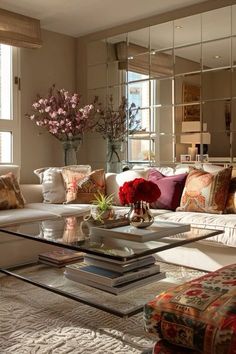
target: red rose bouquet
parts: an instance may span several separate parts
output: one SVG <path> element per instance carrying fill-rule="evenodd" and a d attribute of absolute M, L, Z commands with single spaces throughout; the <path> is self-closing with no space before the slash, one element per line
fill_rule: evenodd
<path fill-rule="evenodd" d="M 137 178 L 131 181 L 127 182 L 125 182 L 119 189 L 119 198 L 122 205 L 136 203 L 142 201 L 144 201 L 148 203 L 152 203 L 156 201 L 160 196 L 161 193 L 159 188 L 156 184 L 151 181 L 148 181 L 142 178 Z"/>

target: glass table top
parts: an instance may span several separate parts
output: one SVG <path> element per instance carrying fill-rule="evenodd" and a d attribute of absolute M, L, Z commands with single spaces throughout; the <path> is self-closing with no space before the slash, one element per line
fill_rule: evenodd
<path fill-rule="evenodd" d="M 12 226 L 4 227 L 0 227 L 0 231 L 8 234 L 58 246 L 74 250 L 101 256 L 121 261 L 125 261 L 155 253 L 168 249 L 177 247 L 182 245 L 211 237 L 222 233 L 222 231 L 210 229 L 204 229 L 192 227 L 190 231 L 162 238 L 161 239 L 142 243 L 132 241 L 132 238 L 128 239 L 120 239 L 112 237 L 94 236 L 95 235 L 86 236 L 81 229 L 82 216 L 78 217 L 72 216 L 49 220 L 37 221 L 28 223 L 24 223 Z"/>

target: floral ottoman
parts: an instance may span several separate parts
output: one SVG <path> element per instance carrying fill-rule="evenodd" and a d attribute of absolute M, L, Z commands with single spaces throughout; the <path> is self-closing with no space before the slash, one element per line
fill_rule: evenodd
<path fill-rule="evenodd" d="M 198 352 L 206 354 L 210 353 L 219 354 L 236 354 L 236 264 L 225 267 L 179 286 L 173 288 L 159 295 L 147 304 L 144 309 L 145 327 L 146 331 L 155 335 L 162 340 L 155 344 L 154 353 L 193 353 Z M 185 348 L 192 349 L 187 352 Z"/>

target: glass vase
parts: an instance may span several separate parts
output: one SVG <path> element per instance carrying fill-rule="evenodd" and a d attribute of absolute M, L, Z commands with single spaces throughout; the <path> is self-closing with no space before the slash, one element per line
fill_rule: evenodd
<path fill-rule="evenodd" d="M 144 201 L 138 201 L 138 202 L 131 204 L 131 208 L 129 214 L 128 212 L 128 217 L 131 225 L 138 228 L 145 228 L 149 226 L 154 222 L 154 218 L 151 212 L 149 207 L 149 203 L 148 203 Z"/>
<path fill-rule="evenodd" d="M 74 137 L 74 138 L 62 141 L 62 145 L 64 150 L 64 162 L 65 166 L 72 165 L 77 165 L 78 163 L 78 152 L 82 142 L 82 138 L 80 137 Z"/>
<path fill-rule="evenodd" d="M 120 173 L 122 170 L 121 154 L 122 152 L 123 142 L 120 140 L 115 141 L 111 140 L 108 139 L 107 142 L 107 159 L 106 157 L 107 172 Z"/>

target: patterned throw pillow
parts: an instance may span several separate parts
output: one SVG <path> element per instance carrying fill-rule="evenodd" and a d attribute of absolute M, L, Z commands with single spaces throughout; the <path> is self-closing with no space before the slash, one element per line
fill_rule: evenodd
<path fill-rule="evenodd" d="M 66 203 L 91 203 L 95 199 L 94 195 L 98 192 L 105 194 L 105 174 L 103 169 L 94 171 L 87 175 L 71 170 L 64 168 L 62 172 L 63 177 L 66 185 Z"/>
<path fill-rule="evenodd" d="M 0 209 L 2 210 L 11 209 L 24 208 L 24 199 L 22 194 L 18 183 L 16 178 L 13 173 L 9 172 L 8 174 L 0 176 Z"/>
<path fill-rule="evenodd" d="M 162 293 L 147 304 L 144 309 L 145 319 L 145 328 L 149 333 L 158 334 L 161 339 L 178 346 L 196 350 L 200 353 L 221 353 L 234 354 L 236 345 L 236 264 L 232 264 L 213 272 L 211 272 L 201 277 L 168 290 Z M 161 352 L 156 350 L 156 354 Z M 177 351 L 172 353 L 179 353 Z"/>
<path fill-rule="evenodd" d="M 154 182 L 160 188 L 161 194 L 157 201 L 151 204 L 151 208 L 158 209 L 163 209 L 174 210 L 180 205 L 180 201 L 184 186 L 187 175 L 186 173 L 182 174 L 175 175 L 169 176 L 165 176 L 161 173 L 155 169 L 149 169 L 147 180 Z"/>
<path fill-rule="evenodd" d="M 229 191 L 226 204 L 225 212 L 231 214 L 232 214 L 236 213 L 236 177 L 233 177 L 230 182 Z"/>
<path fill-rule="evenodd" d="M 200 212 L 215 213 L 221 214 L 225 209 L 226 201 L 230 182 L 231 178 L 232 168 L 229 167 L 214 173 L 209 173 L 199 169 L 192 169 L 188 175 L 186 180 L 185 187 L 181 199 L 180 206 L 176 211 Z"/>
<path fill-rule="evenodd" d="M 66 193 L 63 179 L 62 174 L 63 167 L 47 167 L 45 168 L 41 168 L 34 171 L 34 172 L 39 178 L 42 185 L 42 190 L 44 201 L 44 203 L 53 203 L 58 204 L 65 202 L 66 198 Z M 84 175 L 91 172 L 91 166 L 87 165 L 72 165 L 65 168 L 75 171 L 80 172 Z"/>

